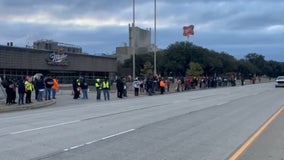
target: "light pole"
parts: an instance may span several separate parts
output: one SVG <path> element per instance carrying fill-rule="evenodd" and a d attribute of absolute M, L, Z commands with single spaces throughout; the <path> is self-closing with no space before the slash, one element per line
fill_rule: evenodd
<path fill-rule="evenodd" d="M 154 75 L 155 77 L 157 73 L 156 58 L 156 47 L 157 49 L 156 44 L 156 0 L 154 0 Z"/>
<path fill-rule="evenodd" d="M 132 79 L 134 80 L 135 78 L 135 50 L 134 39 L 134 35 L 135 21 L 135 0 L 133 0 L 133 20 L 131 32 L 131 45 L 130 47 L 132 48 L 133 62 L 133 72 L 132 77 L 133 75 Z"/>

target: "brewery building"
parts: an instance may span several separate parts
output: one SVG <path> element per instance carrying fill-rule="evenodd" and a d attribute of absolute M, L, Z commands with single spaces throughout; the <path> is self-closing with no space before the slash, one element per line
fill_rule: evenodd
<path fill-rule="evenodd" d="M 0 76 L 3 80 L 8 77 L 10 78 L 17 79 L 23 78 L 27 76 L 32 76 L 38 73 L 45 75 L 52 75 L 56 76 L 61 83 L 70 83 L 76 78 L 81 76 L 85 77 L 88 81 L 92 81 L 97 78 L 108 78 L 113 81 L 117 73 L 117 62 L 116 57 L 110 56 L 98 56 L 82 53 L 82 49 L 78 46 L 66 44 L 55 42 L 51 40 L 40 40 L 33 43 L 33 47 L 16 47 L 10 42 L 5 45 L 0 45 Z"/>

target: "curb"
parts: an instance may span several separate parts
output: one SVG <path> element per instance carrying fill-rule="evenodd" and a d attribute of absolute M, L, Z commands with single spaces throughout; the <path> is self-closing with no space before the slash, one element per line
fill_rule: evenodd
<path fill-rule="evenodd" d="M 48 106 L 55 104 L 57 102 L 54 100 L 50 100 L 46 101 L 40 102 L 35 102 L 30 104 L 18 105 L 19 104 L 10 105 L 6 105 L 4 104 L 5 105 L 0 104 L 0 113 L 5 112 L 19 111 L 26 110 L 42 108 Z"/>

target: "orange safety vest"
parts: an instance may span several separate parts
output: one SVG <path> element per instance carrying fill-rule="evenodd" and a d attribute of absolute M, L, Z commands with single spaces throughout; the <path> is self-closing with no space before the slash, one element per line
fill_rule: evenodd
<path fill-rule="evenodd" d="M 161 80 L 160 83 L 160 87 L 165 87 L 165 84 L 164 80 Z"/>
<path fill-rule="evenodd" d="M 60 87 L 59 86 L 57 79 L 53 79 L 53 84 L 52 89 L 56 90 Z"/>

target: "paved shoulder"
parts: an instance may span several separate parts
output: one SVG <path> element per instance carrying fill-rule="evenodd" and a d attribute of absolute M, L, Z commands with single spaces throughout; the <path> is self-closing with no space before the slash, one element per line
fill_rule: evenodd
<path fill-rule="evenodd" d="M 268 124 L 263 130 L 260 134 L 248 147 L 244 152 L 245 153 L 241 154 L 238 160 L 262 160 L 260 159 L 283 160 L 284 158 L 284 154 L 283 150 L 284 142 L 284 133 L 283 135 L 284 127 L 284 106 L 282 106 L 280 110 L 273 116 L 268 120 Z M 265 123 L 264 126 L 266 125 Z"/>
<path fill-rule="evenodd" d="M 44 101 L 38 102 L 36 101 L 30 104 L 19 105 L 17 104 L 6 105 L 4 101 L 0 101 L 0 112 L 4 112 L 17 111 L 22 110 L 33 109 L 40 108 L 52 105 L 56 103 L 56 101 L 54 100 L 46 100 L 48 101 Z"/>

